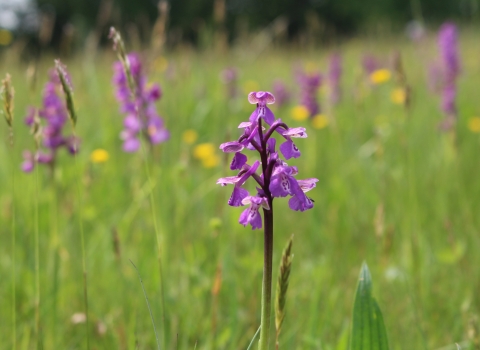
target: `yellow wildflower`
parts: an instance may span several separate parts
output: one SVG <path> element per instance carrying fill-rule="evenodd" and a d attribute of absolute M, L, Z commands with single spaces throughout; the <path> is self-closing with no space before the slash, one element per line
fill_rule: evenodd
<path fill-rule="evenodd" d="M 94 163 L 102 163 L 106 162 L 109 158 L 109 153 L 104 149 L 97 149 L 93 151 L 90 156 L 90 160 Z"/>
<path fill-rule="evenodd" d="M 163 72 L 167 69 L 168 65 L 168 61 L 165 57 L 161 56 L 157 57 L 153 63 L 153 64 L 155 71 L 159 72 Z"/>
<path fill-rule="evenodd" d="M 469 119 L 468 123 L 468 127 L 470 130 L 471 131 L 475 133 L 480 133 L 480 117 L 473 117 Z"/>
<path fill-rule="evenodd" d="M 312 120 L 312 126 L 317 129 L 322 129 L 329 125 L 328 117 L 322 114 L 316 114 Z"/>
<path fill-rule="evenodd" d="M 220 163 L 220 159 L 219 156 L 213 154 L 203 159 L 202 160 L 202 165 L 206 168 L 212 168 L 216 166 Z"/>
<path fill-rule="evenodd" d="M 256 81 L 252 80 L 247 80 L 243 85 L 243 89 L 245 93 L 245 94 L 249 94 L 250 92 L 257 91 L 260 89 L 259 85 Z"/>
<path fill-rule="evenodd" d="M 13 40 L 13 36 L 11 32 L 5 29 L 0 29 L 0 44 L 1 46 L 5 46 L 9 45 L 12 41 Z"/>
<path fill-rule="evenodd" d="M 387 69 L 379 69 L 370 74 L 370 81 L 374 84 L 381 84 L 386 82 L 390 80 L 391 76 L 391 72 Z"/>
<path fill-rule="evenodd" d="M 194 144 L 198 137 L 198 135 L 196 131 L 192 129 L 188 129 L 183 133 L 182 138 L 183 142 L 184 142 L 189 145 Z"/>
<path fill-rule="evenodd" d="M 203 143 L 196 146 L 195 147 L 193 153 L 195 158 L 202 160 L 208 158 L 213 155 L 214 155 L 215 151 L 215 146 L 211 143 Z"/>
<path fill-rule="evenodd" d="M 405 104 L 406 97 L 406 93 L 405 89 L 401 88 L 397 88 L 393 90 L 392 91 L 390 97 L 392 102 L 396 104 L 402 105 Z"/>
<path fill-rule="evenodd" d="M 298 121 L 302 121 L 307 119 L 308 118 L 310 113 L 306 107 L 301 105 L 295 106 L 297 107 L 292 108 L 291 113 L 293 119 Z"/>

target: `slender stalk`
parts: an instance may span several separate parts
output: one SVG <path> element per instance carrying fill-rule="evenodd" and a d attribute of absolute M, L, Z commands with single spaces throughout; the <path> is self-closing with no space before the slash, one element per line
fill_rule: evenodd
<path fill-rule="evenodd" d="M 81 175 L 78 162 L 77 149 L 74 153 L 74 157 L 75 167 L 77 174 L 78 178 L 76 182 L 77 192 L 77 199 L 78 203 L 77 214 L 78 223 L 80 231 L 81 243 L 82 264 L 83 282 L 84 302 L 85 314 L 86 318 L 85 327 L 86 335 L 87 349 L 90 349 L 89 322 L 89 310 L 87 280 L 87 268 L 86 259 L 85 240 L 85 236 L 83 226 L 83 203 L 81 195 L 81 191 L 80 187 L 81 181 Z M 75 124 L 72 123 L 74 137 L 76 137 L 76 131 Z"/>
<path fill-rule="evenodd" d="M 34 224 L 34 244 L 35 254 L 34 252 L 35 266 L 34 270 L 35 272 L 35 303 L 34 301 L 35 309 L 35 338 L 38 350 L 40 343 L 40 278 L 39 274 L 40 260 L 39 252 L 40 254 L 39 243 L 39 203 L 38 194 L 39 190 L 38 177 L 38 166 L 35 166 L 35 201 Z"/>
<path fill-rule="evenodd" d="M 15 203 L 15 161 L 14 148 L 13 131 L 10 126 L 10 145 L 11 149 L 10 156 L 11 160 L 10 164 L 11 168 L 11 176 L 12 196 L 11 213 L 12 217 L 11 228 L 11 243 L 12 265 L 12 324 L 13 328 L 12 333 L 12 347 L 14 350 L 17 348 L 16 343 L 16 274 L 16 231 Z"/>
<path fill-rule="evenodd" d="M 163 279 L 162 256 L 161 243 L 159 226 L 157 221 L 156 212 L 155 197 L 154 199 L 152 180 L 149 166 L 148 161 L 147 154 L 143 141 L 141 145 L 144 161 L 145 171 L 151 190 L 149 194 L 151 211 L 156 239 L 157 247 L 157 253 L 159 268 L 160 288 L 162 311 L 162 323 L 161 330 L 162 344 L 164 349 L 166 349 L 165 328 L 166 328 L 165 307 L 164 286 Z"/>
<path fill-rule="evenodd" d="M 261 326 L 260 335 L 259 350 L 267 350 L 269 347 L 269 342 L 271 318 L 271 301 L 272 279 L 272 268 L 273 246 L 273 213 L 272 200 L 269 199 L 270 210 L 264 209 L 264 220 L 265 224 L 264 231 L 264 262 L 263 277 L 262 290 L 261 313 Z"/>

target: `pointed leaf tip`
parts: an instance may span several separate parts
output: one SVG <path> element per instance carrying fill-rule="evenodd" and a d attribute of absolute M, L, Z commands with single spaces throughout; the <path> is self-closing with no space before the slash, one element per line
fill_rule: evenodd
<path fill-rule="evenodd" d="M 352 332 L 350 346 L 350 350 L 389 350 L 387 336 L 382 314 L 378 305 L 372 294 L 372 280 L 370 272 L 366 263 L 364 262 L 360 271 L 353 309 L 352 324 Z"/>

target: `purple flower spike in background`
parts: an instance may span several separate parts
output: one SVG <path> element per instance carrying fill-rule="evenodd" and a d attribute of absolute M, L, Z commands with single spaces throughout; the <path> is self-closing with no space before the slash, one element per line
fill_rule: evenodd
<path fill-rule="evenodd" d="M 125 72 L 124 66 L 121 61 L 115 62 L 113 66 L 114 72 L 113 79 L 113 83 L 116 89 L 115 95 L 120 105 L 120 112 L 125 114 L 124 125 L 124 129 L 121 134 L 123 141 L 123 149 L 127 152 L 137 152 L 141 145 L 140 136 L 143 135 L 149 144 L 154 145 L 167 141 L 170 136 L 168 130 L 165 128 L 163 120 L 158 114 L 156 110 L 155 102 L 161 98 L 162 94 L 161 89 L 157 83 L 147 87 L 147 77 L 143 74 L 141 61 L 138 53 L 131 53 L 126 56 L 128 60 L 133 83 L 133 92 L 130 88 L 128 78 Z"/>
<path fill-rule="evenodd" d="M 289 166 L 285 161 L 281 159 L 276 148 L 277 143 L 275 137 L 279 137 L 285 140 L 280 146 L 280 151 L 286 160 L 299 157 L 300 152 L 291 138 L 307 138 L 306 128 L 300 127 L 291 128 L 279 119 L 275 120 L 274 113 L 266 106 L 275 102 L 275 96 L 269 92 L 259 91 L 248 94 L 248 101 L 256 106 L 248 121 L 241 123 L 239 127 L 244 130 L 237 140 L 232 141 L 221 144 L 220 148 L 223 152 L 234 154 L 230 169 L 239 171 L 236 176 L 220 178 L 216 183 L 223 186 L 233 185 L 234 189 L 227 203 L 231 206 L 249 206 L 240 214 L 239 223 L 244 226 L 250 225 L 253 230 L 264 228 L 264 274 L 263 281 L 260 344 L 259 350 L 268 350 L 270 323 L 273 238 L 273 199 L 290 196 L 289 207 L 295 211 L 304 211 L 313 208 L 313 202 L 305 193 L 314 188 L 318 180 L 314 178 L 299 180 L 295 177 L 299 172 L 296 166 Z M 261 161 L 255 161 L 250 167 L 247 155 L 242 153 L 247 151 L 254 151 L 258 153 Z M 319 85 L 320 76 L 307 77 L 309 86 L 314 92 Z M 256 182 L 256 194 L 252 196 L 244 186 L 250 178 Z M 257 169 L 261 169 L 261 174 L 257 174 Z M 269 125 L 268 129 L 264 127 L 264 123 Z M 263 208 L 263 220 L 260 212 Z"/>
<path fill-rule="evenodd" d="M 445 114 L 445 118 L 440 125 L 441 129 L 448 130 L 454 126 L 457 117 L 456 98 L 456 94 L 457 90 L 456 83 L 457 78 L 460 72 L 460 61 L 458 51 L 458 35 L 456 26 L 452 23 L 448 22 L 442 25 L 439 31 L 438 38 L 438 43 L 440 54 L 443 80 L 442 93 L 442 101 L 441 106 L 442 110 Z"/>
<path fill-rule="evenodd" d="M 276 101 L 275 101 L 278 106 L 281 107 L 289 102 L 291 97 L 290 93 L 287 89 L 286 85 L 280 80 L 275 80 L 273 84 L 273 93 L 275 97 Z"/>
<path fill-rule="evenodd" d="M 220 73 L 220 77 L 222 81 L 227 87 L 228 97 L 231 99 L 235 99 L 233 98 L 237 97 L 238 91 L 237 82 L 238 84 L 238 74 L 237 69 L 233 67 L 228 67 L 230 68 L 226 68 Z"/>
<path fill-rule="evenodd" d="M 313 117 L 317 114 L 321 112 L 320 107 L 317 96 L 319 90 L 322 82 L 322 76 L 318 73 L 307 73 L 299 70 L 296 74 L 298 83 L 300 87 L 301 93 L 300 100 L 300 104 L 307 108 L 311 117 Z"/>
<path fill-rule="evenodd" d="M 330 104 L 334 105 L 338 104 L 341 98 L 341 88 L 340 83 L 342 72 L 342 56 L 338 53 L 334 53 L 330 58 L 330 64 L 328 74 L 328 81 Z"/>
<path fill-rule="evenodd" d="M 24 158 L 22 165 L 23 172 L 31 172 L 34 168 L 36 163 L 48 164 L 52 169 L 55 164 L 58 150 L 64 148 L 71 154 L 75 154 L 78 150 L 79 139 L 72 135 L 65 135 L 63 130 L 66 123 L 69 119 L 68 112 L 65 100 L 62 96 L 63 92 L 61 82 L 56 70 L 52 69 L 49 73 L 49 81 L 45 84 L 43 92 L 42 107 L 38 110 L 29 106 L 25 120 L 25 124 L 31 127 L 37 144 L 35 153 L 26 150 L 23 154 Z M 67 82 L 71 87 L 71 82 L 70 77 L 66 74 Z"/>

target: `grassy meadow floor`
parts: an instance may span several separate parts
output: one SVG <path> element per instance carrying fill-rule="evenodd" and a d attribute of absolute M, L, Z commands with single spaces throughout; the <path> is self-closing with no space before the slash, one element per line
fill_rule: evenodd
<path fill-rule="evenodd" d="M 158 328 L 165 328 L 167 349 L 210 349 L 245 349 L 259 325 L 263 250 L 263 234 L 237 224 L 241 209 L 226 205 L 232 188 L 215 185 L 217 178 L 233 175 L 219 149 L 220 164 L 208 169 L 192 156 L 194 147 L 181 140 L 184 130 L 195 129 L 199 136 L 195 144 L 212 143 L 217 148 L 220 143 L 237 138 L 237 125 L 248 118 L 253 109 L 245 97 L 249 89 L 271 90 L 274 79 L 282 78 L 296 94 L 293 102 L 284 108 L 273 107 L 275 114 L 291 126 L 307 126 L 308 138 L 297 142 L 303 156 L 288 163 L 299 167 L 299 178 L 317 177 L 320 181 L 311 193 L 316 207 L 303 213 L 290 211 L 286 200 L 275 200 L 274 279 L 283 246 L 294 232 L 294 258 L 280 349 L 346 350 L 357 276 L 363 260 L 370 265 L 375 295 L 384 314 L 391 349 L 437 349 L 467 340 L 472 319 L 480 315 L 480 180 L 480 135 L 468 130 L 468 119 L 480 115 L 480 51 L 478 32 L 466 31 L 461 34 L 462 73 L 458 83 L 459 118 L 455 136 L 438 132 L 437 125 L 443 117 L 439 109 L 439 98 L 427 89 L 427 67 L 437 54 L 435 38 L 417 46 L 400 37 L 387 40 L 353 39 L 335 48 L 344 56 L 343 99 L 338 106 L 326 109 L 331 122 L 325 129 L 315 130 L 308 121 L 293 121 L 290 111 L 299 98 L 293 72 L 296 65 L 326 70 L 330 49 L 237 49 L 223 55 L 184 49 L 165 55 L 172 69 L 152 71 L 148 80 L 160 82 L 164 94 L 157 106 L 171 133 L 171 140 L 146 155 L 154 186 L 149 186 L 142 154 L 125 154 L 121 149 L 122 118 L 111 87 L 113 53 L 108 51 L 93 58 L 79 55 L 65 61 L 72 76 L 79 119 L 77 133 L 82 140 L 77 169 L 73 158 L 62 151 L 54 175 L 44 167 L 39 167 L 40 296 L 41 339 L 44 349 L 85 349 L 85 326 L 72 322 L 72 315 L 83 312 L 82 258 L 77 214 L 82 216 L 86 239 L 91 349 L 155 349 L 155 336 L 138 277 L 129 260 L 139 268 Z M 16 92 L 15 146 L 12 163 L 6 123 L 0 122 L 0 232 L 0 349 L 9 349 L 12 345 L 12 254 L 16 257 L 16 328 L 18 349 L 33 349 L 35 321 L 34 233 L 35 221 L 35 175 L 21 173 L 22 151 L 34 145 L 23 119 L 28 104 L 41 104 L 41 91 L 54 58 L 44 57 L 39 65 L 36 87 L 32 89 L 26 78 L 27 63 L 21 63 L 13 53 L 3 52 L 0 58 L 0 75 L 10 72 Z M 361 56 L 369 52 L 387 59 L 394 50 L 400 50 L 413 97 L 410 111 L 391 102 L 392 81 L 373 88 L 361 81 Z M 222 69 L 231 65 L 239 68 L 239 98 L 229 102 L 219 76 Z M 157 245 L 149 196 L 153 192 L 161 240 L 165 298 L 165 320 L 163 324 Z M 92 164 L 90 153 L 101 147 L 111 155 L 105 164 Z M 16 251 L 11 250 L 12 201 L 16 212 Z M 12 166 L 15 170 L 15 198 L 10 184 Z M 81 199 L 75 188 L 80 180 Z"/>

